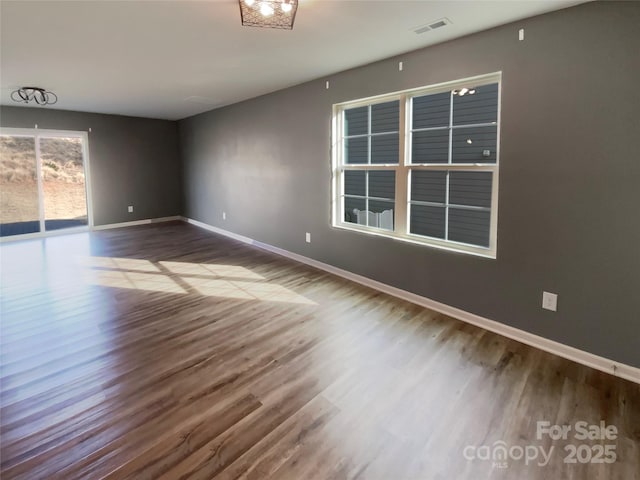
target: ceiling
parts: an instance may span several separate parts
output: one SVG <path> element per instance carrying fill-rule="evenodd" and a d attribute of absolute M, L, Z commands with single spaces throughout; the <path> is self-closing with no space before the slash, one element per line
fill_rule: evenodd
<path fill-rule="evenodd" d="M 489 1 L 388 1 L 300 0 L 293 31 L 241 27 L 238 0 L 180 1 L 13 1 L 1 0 L 0 71 L 1 104 L 18 105 L 10 99 L 10 92 L 20 86 L 39 86 L 55 92 L 60 99 L 54 108 L 167 119 L 178 119 L 395 55 L 531 16 L 577 4 L 582 1 L 556 0 L 529 1 L 515 0 Z M 413 28 L 447 17 L 453 23 L 440 29 L 416 35 Z"/>

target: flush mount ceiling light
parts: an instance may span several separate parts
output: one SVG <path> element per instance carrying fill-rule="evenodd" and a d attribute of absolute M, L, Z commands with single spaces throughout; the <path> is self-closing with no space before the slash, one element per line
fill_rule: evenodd
<path fill-rule="evenodd" d="M 21 87 L 11 93 L 11 98 L 13 101 L 27 104 L 33 102 L 39 105 L 51 105 L 56 103 L 58 99 L 54 93 L 39 87 Z"/>
<path fill-rule="evenodd" d="M 297 8 L 298 0 L 239 0 L 242 25 L 246 26 L 285 29 L 292 30 Z"/>

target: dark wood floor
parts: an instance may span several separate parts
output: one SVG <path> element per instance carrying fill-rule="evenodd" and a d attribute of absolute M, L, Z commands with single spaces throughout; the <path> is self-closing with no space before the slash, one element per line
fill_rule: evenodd
<path fill-rule="evenodd" d="M 2 245 L 1 462 L 2 479 L 272 479 L 516 479 L 640 479 L 640 387 L 283 258 L 177 222 Z M 616 440 L 553 440 L 536 438 L 536 421 L 570 426 L 581 420 L 595 425 L 602 420 L 618 428 Z M 503 441 L 507 447 L 555 449 L 547 466 L 525 465 L 525 459 L 510 458 L 506 465 L 476 458 Z M 615 445 L 615 463 L 564 464 L 567 444 L 588 445 L 582 455 L 597 453 L 597 445 Z"/>

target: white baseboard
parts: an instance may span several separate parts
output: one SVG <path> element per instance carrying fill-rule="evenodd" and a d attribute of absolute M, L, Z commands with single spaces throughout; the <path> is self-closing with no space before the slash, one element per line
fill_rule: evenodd
<path fill-rule="evenodd" d="M 95 226 L 90 230 L 103 230 L 110 229 L 127 227 L 146 224 L 166 222 L 179 220 L 183 220 L 183 217 L 179 216 L 171 216 L 167 217 L 163 217 L 147 219 L 125 222 L 109 224 Z"/>
<path fill-rule="evenodd" d="M 182 217 L 184 221 L 209 231 L 223 235 L 262 249 L 314 267 L 418 305 L 425 307 L 506 337 L 584 365 L 616 376 L 640 384 L 640 368 L 627 365 L 542 337 L 496 321 L 485 318 L 463 310 L 383 283 L 336 267 L 247 237 L 188 218 Z"/>
<path fill-rule="evenodd" d="M 254 240 L 250 238 L 204 223 L 199 221 L 184 217 L 181 217 L 182 221 L 187 223 L 192 224 L 206 230 L 223 235 L 224 236 L 235 239 L 244 243 L 254 245 L 258 243 Z"/>

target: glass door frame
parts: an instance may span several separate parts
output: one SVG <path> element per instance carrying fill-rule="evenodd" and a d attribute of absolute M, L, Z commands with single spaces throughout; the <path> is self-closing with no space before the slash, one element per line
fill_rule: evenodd
<path fill-rule="evenodd" d="M 0 127 L 0 136 L 29 137 L 34 139 L 38 197 L 38 207 L 40 232 L 30 233 L 0 237 L 0 242 L 11 241 L 74 233 L 85 232 L 93 229 L 94 225 L 90 175 L 90 167 L 88 141 L 88 132 L 84 131 L 43 129 L 37 128 L 18 128 Z M 42 173 L 42 165 L 40 153 L 40 138 L 80 138 L 82 142 L 82 150 L 85 180 L 85 192 L 87 212 L 87 225 L 46 231 L 45 224 L 44 191 Z"/>

